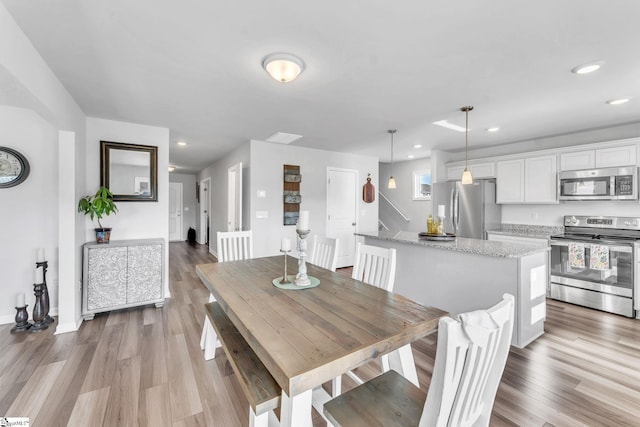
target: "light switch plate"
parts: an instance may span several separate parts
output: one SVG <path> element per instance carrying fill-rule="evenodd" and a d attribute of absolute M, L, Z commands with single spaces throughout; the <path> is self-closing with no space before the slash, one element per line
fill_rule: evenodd
<path fill-rule="evenodd" d="M 258 219 L 262 219 L 270 217 L 268 211 L 256 211 L 256 218 Z"/>
<path fill-rule="evenodd" d="M 260 198 L 266 198 L 266 190 L 257 190 L 257 197 Z"/>

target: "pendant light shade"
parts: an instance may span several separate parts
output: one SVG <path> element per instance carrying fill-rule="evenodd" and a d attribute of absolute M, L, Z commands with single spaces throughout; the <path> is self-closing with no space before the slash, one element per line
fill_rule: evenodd
<path fill-rule="evenodd" d="M 466 106 L 461 108 L 461 111 L 464 111 L 466 115 L 465 134 L 465 169 L 462 176 L 461 181 L 462 185 L 473 184 L 473 179 L 471 173 L 468 168 L 468 133 L 469 129 L 468 124 L 468 119 L 469 111 L 473 110 L 474 106 Z"/>
<path fill-rule="evenodd" d="M 391 136 L 391 172 L 390 177 L 388 181 L 388 189 L 396 189 L 396 184 L 395 180 L 393 176 L 393 140 L 394 134 L 398 131 L 395 129 L 391 129 L 387 131 Z"/>

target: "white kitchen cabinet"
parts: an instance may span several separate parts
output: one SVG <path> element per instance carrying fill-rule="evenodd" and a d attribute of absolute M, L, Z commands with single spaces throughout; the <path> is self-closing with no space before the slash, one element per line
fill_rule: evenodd
<path fill-rule="evenodd" d="M 588 169 L 592 169 L 595 168 L 595 150 L 586 150 L 577 152 L 561 153 L 560 156 L 560 170 L 564 171 Z"/>
<path fill-rule="evenodd" d="M 557 196 L 557 155 L 542 156 L 527 158 L 525 160 L 524 193 L 525 203 L 540 204 L 553 204 L 558 203 Z"/>
<path fill-rule="evenodd" d="M 516 159 L 496 162 L 496 201 L 498 204 L 521 203 L 525 203 L 525 187 L 524 183 L 525 173 L 525 164 L 524 159 Z"/>
<path fill-rule="evenodd" d="M 480 179 L 495 178 L 496 175 L 495 170 L 495 162 L 488 162 L 486 163 L 469 164 L 469 169 L 472 175 L 473 179 Z M 447 181 L 456 181 L 461 180 L 465 165 L 459 166 L 453 166 L 447 167 Z"/>
<path fill-rule="evenodd" d="M 564 171 L 585 169 L 602 168 L 626 166 L 635 166 L 637 159 L 637 149 L 636 145 L 624 145 L 622 146 L 603 148 L 564 153 L 560 154 L 560 170 Z"/>
<path fill-rule="evenodd" d="M 88 243 L 84 245 L 83 270 L 83 286 L 82 315 L 85 320 L 93 319 L 95 313 L 155 303 L 158 308 L 164 304 L 164 239 L 146 239 L 144 240 L 132 240 L 112 241 L 107 244 Z"/>
<path fill-rule="evenodd" d="M 636 166 L 636 156 L 637 150 L 636 145 L 626 145 L 628 146 L 623 146 L 599 149 L 595 150 L 595 164 L 596 168 L 601 168 L 625 166 Z"/>
<path fill-rule="evenodd" d="M 557 159 L 556 155 L 541 156 L 501 161 L 497 161 L 496 186 L 496 200 L 498 204 L 546 204 L 557 203 Z"/>

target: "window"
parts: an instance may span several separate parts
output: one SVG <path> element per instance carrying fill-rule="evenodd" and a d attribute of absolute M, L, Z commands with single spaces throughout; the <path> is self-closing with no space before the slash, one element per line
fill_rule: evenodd
<path fill-rule="evenodd" d="M 421 170 L 419 171 L 414 171 L 413 174 L 414 181 L 413 190 L 413 200 L 431 200 L 431 191 L 432 183 L 431 174 L 430 170 Z"/>

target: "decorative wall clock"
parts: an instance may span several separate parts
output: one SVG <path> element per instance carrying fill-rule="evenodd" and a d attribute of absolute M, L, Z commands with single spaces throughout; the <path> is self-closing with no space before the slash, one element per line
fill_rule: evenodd
<path fill-rule="evenodd" d="M 17 151 L 7 147 L 0 146 L 0 188 L 7 188 L 15 186 L 25 181 L 29 174 L 30 170 L 29 162 L 27 160 L 24 155 L 23 155 Z"/>

